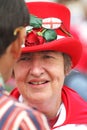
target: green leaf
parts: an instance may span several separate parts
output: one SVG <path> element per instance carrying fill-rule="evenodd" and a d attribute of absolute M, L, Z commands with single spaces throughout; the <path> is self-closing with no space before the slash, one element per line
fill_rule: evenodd
<path fill-rule="evenodd" d="M 57 37 L 57 35 L 55 31 L 51 29 L 47 29 L 43 34 L 43 36 L 46 40 L 47 41 L 51 41 L 56 39 Z"/>
<path fill-rule="evenodd" d="M 35 17 L 37 16 L 30 15 L 30 26 L 33 26 L 35 28 L 40 28 L 42 25 L 42 19 Z"/>

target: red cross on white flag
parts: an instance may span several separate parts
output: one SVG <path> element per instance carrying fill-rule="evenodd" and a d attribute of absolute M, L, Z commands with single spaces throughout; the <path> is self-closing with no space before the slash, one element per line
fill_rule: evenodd
<path fill-rule="evenodd" d="M 60 27 L 62 22 L 59 18 L 56 18 L 52 17 L 50 18 L 46 18 L 42 20 L 42 27 L 49 29 L 56 29 Z"/>

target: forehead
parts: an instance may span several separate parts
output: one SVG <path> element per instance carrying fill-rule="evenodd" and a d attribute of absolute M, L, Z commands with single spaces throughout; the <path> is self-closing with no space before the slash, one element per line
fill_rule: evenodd
<path fill-rule="evenodd" d="M 24 53 L 20 55 L 28 55 L 41 54 L 58 54 L 62 52 L 52 51 L 47 50 L 49 51 L 44 51 L 34 52 Z"/>

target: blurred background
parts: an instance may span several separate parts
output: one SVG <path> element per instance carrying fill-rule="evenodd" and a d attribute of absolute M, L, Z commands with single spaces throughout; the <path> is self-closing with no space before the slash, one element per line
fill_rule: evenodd
<path fill-rule="evenodd" d="M 75 69 L 73 69 L 67 77 L 66 76 L 65 82 L 64 84 L 69 86 L 69 87 L 73 89 L 79 93 L 84 100 L 87 101 L 87 0 L 44 0 L 43 1 L 48 1 L 55 2 L 66 5 L 70 10 L 71 12 L 71 29 L 70 27 L 71 32 L 75 38 L 79 39 L 81 42 L 83 47 L 83 51 L 82 56 L 78 64 Z M 13 78 L 11 78 L 6 84 L 6 88 L 9 92 L 16 86 L 15 82 Z M 25 0 L 25 2 L 37 1 L 37 0 L 29 0 Z M 39 1 L 42 1 L 42 0 L 38 0 Z"/>

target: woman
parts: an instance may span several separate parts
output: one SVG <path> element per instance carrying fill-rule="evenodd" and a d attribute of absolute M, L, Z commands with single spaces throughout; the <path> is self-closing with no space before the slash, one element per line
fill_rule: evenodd
<path fill-rule="evenodd" d="M 70 15 L 70 13 L 68 9 L 64 6 L 56 3 L 46 2 L 30 2 L 26 4 L 28 5 L 27 6 L 30 10 L 31 16 L 30 21 L 30 25 L 31 25 L 28 29 L 28 33 L 26 37 L 25 43 L 22 47 L 22 53 L 20 57 L 16 63 L 14 67 L 14 74 L 16 82 L 18 89 L 17 88 L 10 94 L 12 95 L 18 99 L 19 101 L 34 107 L 44 113 L 47 117 L 50 125 L 52 129 L 58 129 L 62 130 L 63 129 L 67 130 L 71 128 L 78 130 L 80 129 L 78 128 L 82 128 L 85 130 L 87 129 L 87 105 L 79 96 L 79 95 L 72 90 L 65 86 L 63 86 L 65 77 L 70 71 L 71 69 L 75 67 L 79 60 L 81 55 L 82 49 L 81 43 L 77 40 L 73 38 L 69 31 Z M 77 107 L 79 108 L 77 112 Z M 66 18 L 65 16 L 66 13 Z"/>

